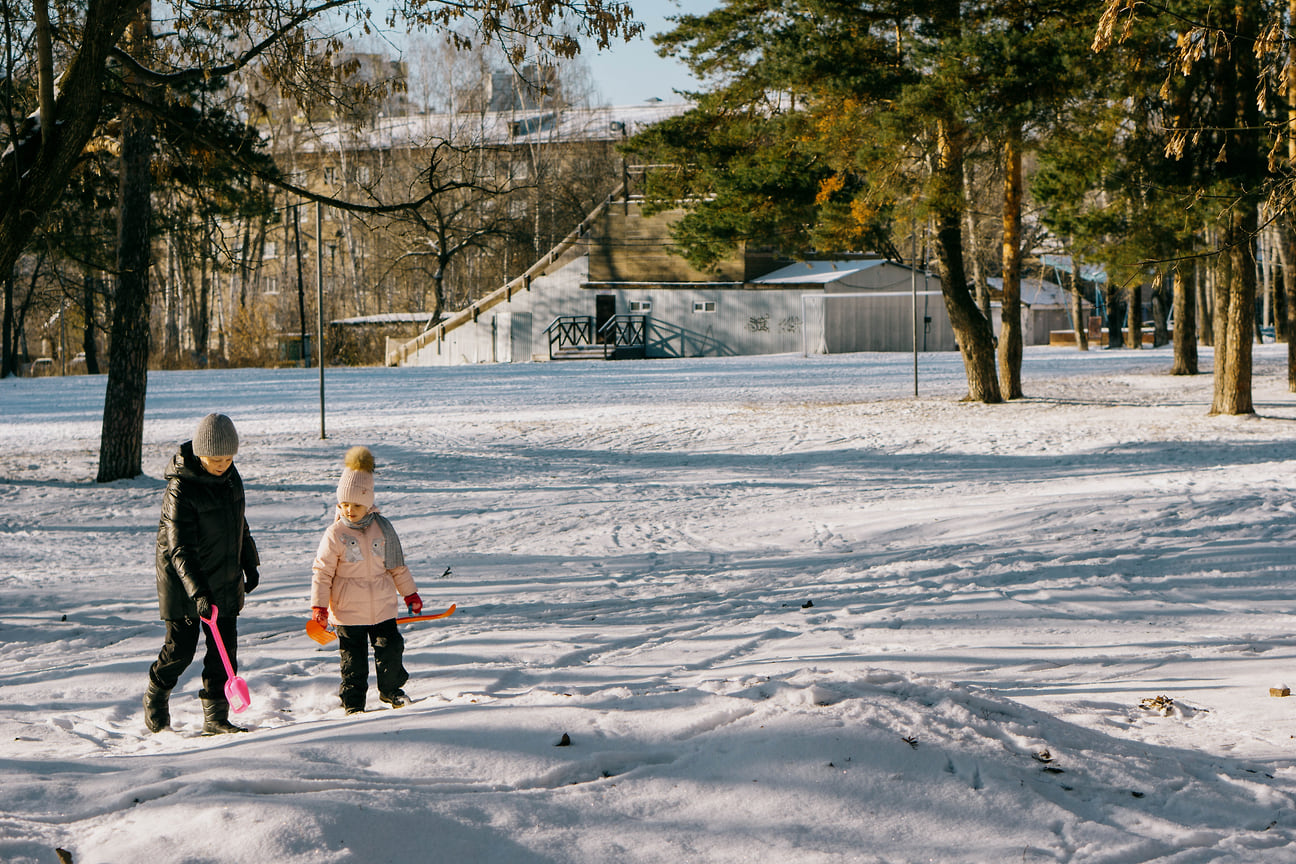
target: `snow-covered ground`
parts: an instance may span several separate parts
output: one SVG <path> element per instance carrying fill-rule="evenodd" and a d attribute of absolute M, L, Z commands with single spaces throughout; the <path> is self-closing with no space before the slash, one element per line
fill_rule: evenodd
<path fill-rule="evenodd" d="M 1293 862 L 1296 854 L 1296 698 L 1272 698 L 1270 687 L 1295 686 L 1296 397 L 1286 391 L 1285 345 L 1257 348 L 1256 418 L 1210 418 L 1211 377 L 1171 378 L 1169 352 L 1027 350 L 1025 400 L 1001 406 L 969 405 L 957 355 L 923 356 L 916 399 L 908 355 L 803 356 L 419 369 L 329 369 L 324 440 L 320 438 L 319 379 L 313 369 L 151 374 L 143 478 L 95 485 L 103 378 L 0 380 L 0 861 L 54 863 L 60 846 L 79 864 L 273 864 L 712 862 Z M 202 737 L 196 663 L 172 696 L 174 731 L 148 735 L 139 710 L 148 667 L 161 643 L 152 562 L 163 465 L 205 412 L 233 416 L 263 578 L 240 620 L 242 671 L 252 690 L 248 735 Z M 376 453 L 379 503 L 397 526 L 427 606 L 460 605 L 451 619 L 405 626 L 412 706 L 348 717 L 338 708 L 336 654 L 304 636 L 311 556 L 330 514 L 343 451 L 358 442 Z"/>

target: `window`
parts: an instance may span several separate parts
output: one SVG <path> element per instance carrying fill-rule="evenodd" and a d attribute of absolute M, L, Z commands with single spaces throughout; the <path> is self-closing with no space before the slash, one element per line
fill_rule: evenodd
<path fill-rule="evenodd" d="M 716 301 L 695 301 L 693 304 L 693 309 L 694 313 L 715 313 L 717 310 L 717 305 Z"/>
<path fill-rule="evenodd" d="M 337 168 L 334 166 L 326 166 L 323 170 L 323 174 L 324 184 L 330 186 L 335 186 L 337 182 Z"/>
<path fill-rule="evenodd" d="M 630 300 L 628 305 L 630 313 L 647 313 L 651 311 L 652 305 L 652 300 Z"/>
<path fill-rule="evenodd" d="M 275 241 L 265 241 L 263 248 L 263 260 L 275 260 L 277 257 L 277 245 Z"/>

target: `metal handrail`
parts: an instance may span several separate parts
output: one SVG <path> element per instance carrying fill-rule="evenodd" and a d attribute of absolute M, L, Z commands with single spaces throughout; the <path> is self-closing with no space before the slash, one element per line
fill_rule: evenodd
<path fill-rule="evenodd" d="M 596 330 L 596 318 L 592 316 L 558 316 L 544 331 L 548 336 L 550 360 L 554 353 L 568 346 L 579 346 L 602 347 L 605 360 L 616 346 L 632 346 L 645 347 L 647 339 L 647 318 L 643 315 L 615 315 Z"/>
<path fill-rule="evenodd" d="M 616 315 L 606 321 L 598 331 L 598 335 L 603 343 L 618 346 L 646 346 L 647 335 L 646 316 L 642 315 Z"/>
<path fill-rule="evenodd" d="M 544 330 L 548 336 L 550 360 L 554 357 L 554 352 L 568 346 L 595 345 L 595 318 L 591 316 L 559 316 Z M 604 353 L 607 356 L 607 346 L 603 345 Z"/>

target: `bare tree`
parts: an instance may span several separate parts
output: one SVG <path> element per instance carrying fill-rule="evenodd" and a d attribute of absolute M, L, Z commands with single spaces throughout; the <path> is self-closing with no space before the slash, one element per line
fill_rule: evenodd
<path fill-rule="evenodd" d="M 124 34 L 147 7 L 146 0 L 88 0 L 77 18 L 70 6 L 59 30 L 46 30 L 60 41 L 49 54 L 65 60 L 61 71 L 41 61 L 35 73 L 43 97 L 24 123 L 10 123 L 0 158 L 0 273 L 9 273 L 36 230 L 64 190 L 97 131 L 109 100 L 124 99 L 147 113 L 149 104 L 138 88 L 116 80 L 120 70 L 142 86 L 171 86 L 233 74 L 254 62 L 263 62 L 268 73 L 280 86 L 308 86 L 315 82 L 293 78 L 312 41 L 304 27 L 330 11 L 349 13 L 362 28 L 370 25 L 369 7 L 352 0 L 234 2 L 215 9 L 207 4 L 173 3 L 166 63 L 155 65 L 131 52 Z M 521 36 L 538 36 L 550 50 L 563 57 L 579 53 L 581 36 L 605 48 L 614 37 L 638 35 L 631 8 L 616 0 L 557 0 L 541 4 L 501 4 L 486 0 L 459 3 L 397 4 L 389 19 L 412 28 L 446 29 L 458 22 L 470 21 L 473 38 L 508 41 Z M 99 480 L 138 475 L 147 361 L 147 266 L 126 256 L 121 263 L 143 282 L 144 298 L 136 296 L 142 284 L 119 274 L 105 415 L 105 439 L 115 437 L 101 453 Z M 43 4 L 30 19 L 17 4 L 4 4 L 2 11 L 9 34 L 42 29 Z M 561 32 L 552 25 L 559 21 L 576 22 L 577 32 Z M 471 37 L 459 36 L 458 45 L 471 45 Z"/>

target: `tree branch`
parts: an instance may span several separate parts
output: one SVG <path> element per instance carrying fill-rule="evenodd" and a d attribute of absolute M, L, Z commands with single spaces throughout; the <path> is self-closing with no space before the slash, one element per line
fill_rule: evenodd
<path fill-rule="evenodd" d="M 241 70 L 288 34 L 316 16 L 335 8 L 354 4 L 356 0 L 328 0 L 321 5 L 301 10 L 255 45 L 229 63 L 213 67 L 193 67 L 172 72 L 159 72 L 146 66 L 119 47 L 114 47 L 112 56 L 140 80 L 150 84 L 179 86 L 212 77 L 224 77 Z"/>

